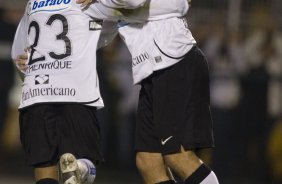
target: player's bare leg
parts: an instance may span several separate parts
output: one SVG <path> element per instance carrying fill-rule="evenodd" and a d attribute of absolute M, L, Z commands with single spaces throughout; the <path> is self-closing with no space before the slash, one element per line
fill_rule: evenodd
<path fill-rule="evenodd" d="M 172 154 L 164 156 L 164 158 L 166 165 L 172 169 L 185 183 L 189 183 L 189 181 L 192 177 L 194 181 L 196 179 L 201 184 L 207 184 L 205 183 L 212 184 L 218 184 L 218 181 L 214 173 L 205 165 L 203 163 L 197 156 L 193 151 L 185 151 L 182 147 L 180 153 Z"/>
<path fill-rule="evenodd" d="M 54 183 L 58 181 L 58 170 L 57 166 L 51 166 L 49 167 L 35 168 L 34 173 L 36 182 L 39 182 L 45 180 L 45 179 L 54 180 Z"/>
<path fill-rule="evenodd" d="M 166 155 L 164 157 L 166 163 L 179 177 L 184 180 L 190 176 L 202 163 L 201 161 L 196 155 L 193 151 L 184 151 L 183 147 L 182 149 L 181 147 L 181 152 L 179 153 L 174 154 Z"/>
<path fill-rule="evenodd" d="M 146 184 L 152 184 L 161 183 L 161 182 L 170 180 L 170 179 L 167 174 L 166 166 L 165 166 L 163 158 L 161 154 L 159 153 L 152 153 L 142 152 L 138 152 L 136 156 L 136 164 L 138 169 L 144 180 Z"/>

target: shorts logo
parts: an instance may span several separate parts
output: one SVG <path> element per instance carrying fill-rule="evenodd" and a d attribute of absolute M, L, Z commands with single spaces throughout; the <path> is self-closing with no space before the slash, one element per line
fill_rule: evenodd
<path fill-rule="evenodd" d="M 49 75 L 36 75 L 35 78 L 35 85 L 49 84 Z"/>
<path fill-rule="evenodd" d="M 172 138 L 174 137 L 172 136 L 168 137 L 167 139 L 163 140 L 161 140 L 161 144 L 164 145 Z"/>

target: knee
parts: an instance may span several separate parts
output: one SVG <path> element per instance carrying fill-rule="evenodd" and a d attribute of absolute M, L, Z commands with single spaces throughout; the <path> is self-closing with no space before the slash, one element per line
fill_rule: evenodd
<path fill-rule="evenodd" d="M 137 153 L 136 158 L 136 163 L 137 167 L 145 182 L 146 183 L 158 183 L 161 181 L 165 181 L 169 179 L 166 172 L 166 168 L 164 163 L 162 155 L 159 153 Z"/>
<path fill-rule="evenodd" d="M 173 168 L 179 163 L 177 162 L 181 162 L 182 158 L 181 160 L 180 157 L 173 154 L 174 155 L 168 155 L 164 157 L 165 163 L 168 167 Z"/>
<path fill-rule="evenodd" d="M 194 172 L 201 164 L 201 162 L 194 152 L 190 151 L 185 151 L 187 152 L 176 153 L 178 154 L 166 155 L 164 158 L 166 165 L 172 169 L 180 178 L 184 180 Z"/>

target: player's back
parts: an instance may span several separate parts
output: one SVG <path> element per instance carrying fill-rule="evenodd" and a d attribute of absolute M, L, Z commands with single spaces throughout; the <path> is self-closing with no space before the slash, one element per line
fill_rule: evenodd
<path fill-rule="evenodd" d="M 22 94 L 21 103 L 21 107 L 23 107 L 38 103 L 62 102 L 89 103 L 96 102 L 95 106 L 103 106 L 103 102 L 100 96 L 98 80 L 96 69 L 96 50 L 97 44 L 101 30 L 101 25 L 91 19 L 83 13 L 79 5 L 75 4 L 75 0 L 29 0 L 25 14 L 18 28 L 13 47 L 13 55 L 18 55 L 25 47 L 29 47 L 29 55 L 28 68 L 25 73 L 25 77 Z"/>

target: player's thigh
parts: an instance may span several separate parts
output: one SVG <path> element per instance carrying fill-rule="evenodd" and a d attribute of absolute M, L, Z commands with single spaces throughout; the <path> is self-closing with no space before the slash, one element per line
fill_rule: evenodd
<path fill-rule="evenodd" d="M 140 173 L 144 179 L 146 183 L 158 183 L 161 181 L 165 181 L 169 179 L 167 175 L 166 165 L 165 164 L 161 153 L 160 153 L 139 152 L 138 152 L 136 156 L 136 164 L 138 169 Z"/>
<path fill-rule="evenodd" d="M 136 157 L 136 165 L 141 168 L 160 168 L 164 167 L 164 162 L 163 157 L 161 153 L 157 153 L 141 152 L 137 152 Z"/>
<path fill-rule="evenodd" d="M 52 166 L 48 167 L 43 167 L 35 168 L 34 172 L 35 180 L 38 181 L 42 179 L 50 178 L 51 179 L 58 180 L 59 176 L 58 175 L 58 170 L 57 166 Z"/>

